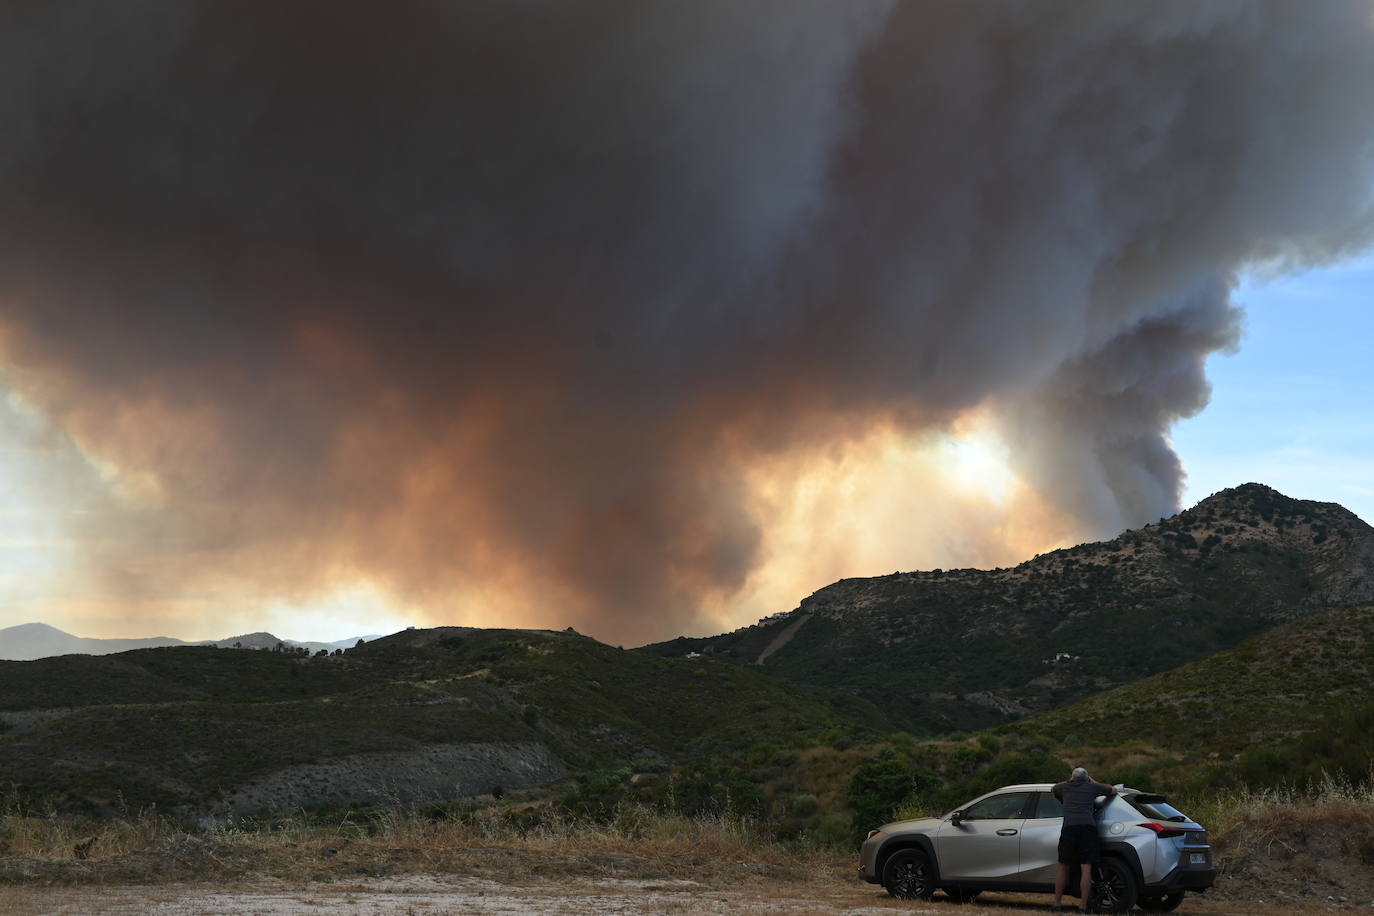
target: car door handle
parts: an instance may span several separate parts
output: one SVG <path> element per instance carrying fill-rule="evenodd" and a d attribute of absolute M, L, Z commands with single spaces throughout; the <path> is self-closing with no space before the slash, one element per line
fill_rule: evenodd
<path fill-rule="evenodd" d="M 1011 828 L 1004 829 L 1000 829 L 996 831 L 997 835 L 1002 836 L 1012 836 L 1017 834 L 1019 832 L 1015 829 Z"/>

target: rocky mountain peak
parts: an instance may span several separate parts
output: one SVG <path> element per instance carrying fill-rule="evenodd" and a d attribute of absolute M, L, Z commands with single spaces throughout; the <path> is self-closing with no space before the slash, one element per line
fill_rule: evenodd
<path fill-rule="evenodd" d="M 1214 494 L 1188 510 L 1106 541 L 1053 550 L 1009 569 L 928 570 L 842 580 L 812 593 L 793 613 L 716 637 L 678 640 L 644 648 L 656 654 L 678 656 L 692 652 L 753 665 L 805 683 L 849 687 L 883 706 L 897 722 L 918 729 L 968 729 L 1004 722 L 1012 709 L 1041 710 L 1220 651 L 1272 627 L 1328 609 L 1374 602 L 1374 529 L 1340 505 L 1294 499 L 1262 484 L 1250 483 Z"/>

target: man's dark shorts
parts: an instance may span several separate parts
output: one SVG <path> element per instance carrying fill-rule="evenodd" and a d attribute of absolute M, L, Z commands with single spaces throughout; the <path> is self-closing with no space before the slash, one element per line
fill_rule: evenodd
<path fill-rule="evenodd" d="M 1063 864 L 1086 864 L 1095 865 L 1100 864 L 1100 842 L 1096 825 L 1073 825 L 1062 827 L 1058 848 L 1058 861 Z"/>

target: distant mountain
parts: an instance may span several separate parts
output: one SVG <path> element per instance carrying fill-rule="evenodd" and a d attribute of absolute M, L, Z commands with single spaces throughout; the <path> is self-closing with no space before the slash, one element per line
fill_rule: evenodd
<path fill-rule="evenodd" d="M 314 653 L 322 649 L 351 648 L 360 638 L 369 641 L 382 637 L 369 635 L 331 642 L 281 640 L 269 633 L 261 632 L 230 637 L 221 640 L 190 642 L 168 637 L 109 639 L 78 637 L 43 623 L 29 623 L 0 629 L 0 660 L 23 661 L 70 654 L 103 655 L 140 649 L 174 646 L 216 646 L 225 648 L 270 649 L 280 644 L 290 647 L 302 647 Z"/>
<path fill-rule="evenodd" d="M 99 639 L 78 637 L 43 623 L 30 623 L 0 629 L 0 660 L 28 660 L 67 654 L 107 654 L 143 648 L 150 648 L 187 644 L 180 640 L 167 637 L 158 637 L 139 639 Z"/>
<path fill-rule="evenodd" d="M 960 731 L 987 727 L 1051 709 L 1218 652 L 1272 627 L 1333 608 L 1374 602 L 1374 529 L 1340 505 L 1292 499 L 1266 486 L 1253 483 L 1217 493 L 1187 511 L 1108 541 L 1054 551 L 1007 570 L 937 570 L 842 580 L 810 595 L 797 610 L 724 635 L 702 638 L 681 638 L 638 650 L 670 658 L 695 654 L 752 666 L 795 682 L 846 688 L 878 704 L 899 726 L 926 731 Z"/>

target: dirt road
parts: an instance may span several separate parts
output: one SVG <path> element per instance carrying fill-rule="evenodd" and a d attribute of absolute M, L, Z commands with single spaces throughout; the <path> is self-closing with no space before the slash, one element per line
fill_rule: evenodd
<path fill-rule="evenodd" d="M 1050 911 L 1048 895 L 986 895 L 962 907 L 940 897 L 925 903 L 892 900 L 880 890 L 853 882 L 810 882 L 780 886 L 767 881 L 728 889 L 678 880 L 575 879 L 561 882 L 514 885 L 460 877 L 408 876 L 290 886 L 258 881 L 252 886 L 140 885 L 105 887 L 0 887 L 0 911 L 10 916 L 117 914 L 160 916 L 317 916 L 340 914 L 376 914 L 382 916 L 446 916 L 450 914 L 617 914 L 623 916 L 663 914 L 766 914 L 770 916 L 903 913 L 924 916 L 1033 916 Z M 1177 912 L 1224 916 L 1261 916 L 1350 910 L 1374 913 L 1374 901 L 1239 901 L 1189 897 Z"/>

